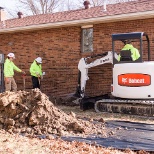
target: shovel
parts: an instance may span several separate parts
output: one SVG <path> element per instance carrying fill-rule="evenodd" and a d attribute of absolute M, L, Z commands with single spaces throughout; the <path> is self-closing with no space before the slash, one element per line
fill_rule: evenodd
<path fill-rule="evenodd" d="M 25 82 L 26 74 L 22 74 L 23 80 L 23 87 L 24 89 L 23 90 L 25 91 Z"/>
<path fill-rule="evenodd" d="M 43 75 L 44 77 L 45 73 L 44 71 L 42 74 L 42 77 L 38 77 L 38 78 L 40 89 L 41 91 L 41 80 L 43 80 Z"/>

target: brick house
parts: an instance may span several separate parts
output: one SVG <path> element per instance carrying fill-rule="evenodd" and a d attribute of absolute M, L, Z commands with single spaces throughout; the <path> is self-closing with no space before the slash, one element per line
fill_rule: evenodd
<path fill-rule="evenodd" d="M 61 96 L 75 92 L 77 84 L 78 72 L 77 66 L 80 58 L 112 50 L 111 34 L 116 33 L 121 33 L 141 31 L 145 32 L 149 35 L 151 47 L 151 51 L 154 51 L 154 0 L 137 0 L 132 2 L 113 4 L 107 5 L 106 10 L 104 6 L 101 6 L 76 10 L 60 12 L 51 14 L 39 15 L 24 17 L 20 16 L 23 14 L 18 13 L 19 18 L 6 20 L 1 9 L 0 36 L 0 50 L 5 56 L 9 52 L 14 52 L 16 56 L 15 64 L 27 72 L 26 85 L 27 90 L 32 88 L 31 80 L 29 72 L 29 68 L 34 59 L 40 55 L 43 59 L 43 70 L 46 74 L 42 82 L 42 91 L 48 95 L 57 96 Z M 104 65 L 89 69 L 89 75 L 90 79 L 87 83 L 86 91 L 88 95 L 97 95 L 111 92 L 110 91 L 110 85 L 112 81 L 112 64 L 104 64 Z M 23 83 L 21 75 L 22 74 L 16 73 L 15 78 L 18 86 L 18 90 L 23 90 Z M 90 47 L 86 48 L 85 38 L 87 30 L 90 30 L 92 38 L 90 41 Z M 152 53 L 151 58 L 154 59 L 154 53 Z"/>

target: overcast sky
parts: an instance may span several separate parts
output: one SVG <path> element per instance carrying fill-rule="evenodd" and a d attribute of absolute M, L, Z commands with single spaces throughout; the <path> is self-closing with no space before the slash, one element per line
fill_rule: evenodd
<path fill-rule="evenodd" d="M 11 14 L 16 14 L 16 12 L 21 11 L 23 10 L 21 9 L 20 8 L 18 4 L 17 0 L 0 0 L 0 7 L 3 7 L 4 8 L 6 12 L 8 17 L 10 18 L 11 16 Z M 79 0 L 73 0 L 73 2 L 77 2 Z M 7 13 L 10 12 L 12 13 Z"/>
<path fill-rule="evenodd" d="M 14 8 L 16 3 L 14 0 L 0 0 L 0 5 L 1 7 Z"/>
<path fill-rule="evenodd" d="M 11 18 L 11 15 L 7 12 L 13 12 L 15 10 L 16 6 L 16 0 L 0 0 L 0 7 L 3 7 L 7 14 L 7 17 L 10 18 Z"/>
<path fill-rule="evenodd" d="M 7 18 L 14 18 L 19 10 L 20 11 L 22 12 L 23 8 L 21 8 L 21 4 L 20 6 L 17 0 L 0 0 L 0 7 L 3 7 L 7 14 Z M 79 1 L 82 3 L 82 0 L 70 0 L 71 1 L 72 1 L 74 5 L 79 3 Z M 57 11 L 59 11 L 58 9 Z"/>

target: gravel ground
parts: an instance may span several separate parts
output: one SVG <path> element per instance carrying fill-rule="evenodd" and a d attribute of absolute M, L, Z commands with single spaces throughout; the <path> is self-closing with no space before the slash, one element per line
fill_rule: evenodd
<path fill-rule="evenodd" d="M 79 106 L 70 106 L 58 105 L 57 107 L 62 110 L 66 113 L 70 113 L 70 111 L 74 112 L 77 116 L 79 118 L 83 118 L 85 117 L 90 119 L 92 118 L 97 120 L 101 118 L 103 118 L 105 121 L 110 120 L 119 120 L 124 121 L 139 122 L 143 123 L 154 124 L 154 117 L 146 117 L 142 116 L 130 115 L 114 113 L 96 113 L 94 109 L 92 109 L 84 111 L 80 110 Z"/>

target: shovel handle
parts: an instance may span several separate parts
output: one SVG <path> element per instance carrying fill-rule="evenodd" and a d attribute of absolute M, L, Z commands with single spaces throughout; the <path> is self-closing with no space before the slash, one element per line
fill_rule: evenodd
<path fill-rule="evenodd" d="M 25 91 L 25 80 L 26 75 L 24 74 L 22 75 L 23 79 L 23 85 L 24 87 L 23 87 Z"/>

